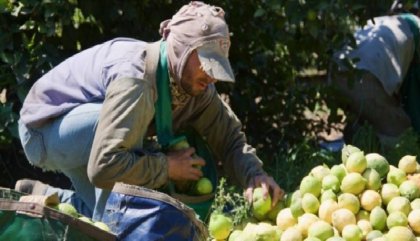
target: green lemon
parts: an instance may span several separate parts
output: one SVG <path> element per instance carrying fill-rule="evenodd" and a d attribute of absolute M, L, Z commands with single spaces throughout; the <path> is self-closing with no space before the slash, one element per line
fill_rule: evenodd
<path fill-rule="evenodd" d="M 195 185 L 195 190 L 197 194 L 201 195 L 210 194 L 213 190 L 213 186 L 211 182 L 208 178 L 204 177 L 203 177 L 199 179 Z"/>

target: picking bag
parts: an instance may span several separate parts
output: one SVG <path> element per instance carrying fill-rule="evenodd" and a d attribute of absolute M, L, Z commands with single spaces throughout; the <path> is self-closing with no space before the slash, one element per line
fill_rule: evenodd
<path fill-rule="evenodd" d="M 207 164 L 201 168 L 203 175 L 209 179 L 213 186 L 214 190 L 217 186 L 218 178 L 215 163 L 210 150 L 208 147 L 206 142 L 193 129 L 189 129 L 181 133 L 184 134 L 177 137 L 180 139 L 184 138 L 187 139 L 188 143 L 195 148 L 196 154 L 204 159 Z M 173 184 L 169 182 L 169 186 L 165 189 L 160 190 L 179 200 L 193 209 L 201 220 L 205 221 L 209 215 L 211 206 L 214 200 L 215 193 L 213 192 L 209 194 L 203 195 L 191 195 L 187 193 L 178 193 L 175 188 L 168 188 Z"/>
<path fill-rule="evenodd" d="M 111 233 L 102 230 L 97 227 L 48 207 L 37 203 L 25 202 L 18 201 L 20 196 L 27 195 L 10 189 L 0 188 L 0 241 L 115 241 L 116 237 Z"/>
<path fill-rule="evenodd" d="M 108 225 L 113 233 L 117 236 L 118 240 L 127 241 L 141 240 L 144 241 L 156 241 L 160 240 L 171 241 L 205 241 L 209 235 L 206 226 L 196 216 L 195 212 L 190 208 L 176 199 L 164 193 L 138 186 L 120 183 L 116 183 L 107 201 L 102 221 Z"/>

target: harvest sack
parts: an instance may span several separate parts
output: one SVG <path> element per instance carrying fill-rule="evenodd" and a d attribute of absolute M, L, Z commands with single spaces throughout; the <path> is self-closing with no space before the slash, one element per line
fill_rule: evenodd
<path fill-rule="evenodd" d="M 189 144 L 195 148 L 196 154 L 204 159 L 206 164 L 201 168 L 204 177 L 208 178 L 211 182 L 213 187 L 213 192 L 209 194 L 205 195 L 198 195 L 187 193 L 178 193 L 175 188 L 170 188 L 174 183 L 170 183 L 166 188 L 162 188 L 160 191 L 164 192 L 182 202 L 194 210 L 198 216 L 204 222 L 208 217 L 210 213 L 211 206 L 214 200 L 215 190 L 218 184 L 218 178 L 216 164 L 211 152 L 207 144 L 200 135 L 191 128 L 181 133 L 184 135 L 179 135 L 177 139 L 184 138 L 187 140 Z"/>
<path fill-rule="evenodd" d="M 204 224 L 196 216 L 195 212 L 190 208 L 176 199 L 164 193 L 142 187 L 120 183 L 116 183 L 108 199 L 103 216 L 102 221 L 108 225 L 119 240 L 128 241 L 136 240 L 149 241 L 165 240 L 166 241 L 204 241 L 208 238 L 208 233 Z"/>
<path fill-rule="evenodd" d="M 56 210 L 37 203 L 25 202 L 16 201 L 25 194 L 8 189 L 0 188 L 0 241 L 89 241 L 116 241 L 115 235 L 100 229 L 83 221 L 60 212 Z"/>

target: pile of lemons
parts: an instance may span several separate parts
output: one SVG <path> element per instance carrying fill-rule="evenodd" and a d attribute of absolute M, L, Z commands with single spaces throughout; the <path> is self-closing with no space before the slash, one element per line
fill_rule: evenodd
<path fill-rule="evenodd" d="M 420 167 L 415 156 L 408 155 L 401 157 L 397 166 L 391 165 L 380 153 L 365 153 L 355 146 L 347 145 L 342 149 L 342 163 L 331 166 L 323 165 L 316 166 L 301 180 L 299 188 L 294 192 L 287 194 L 285 198 L 274 207 L 271 207 L 271 197 L 264 199 L 260 188 L 255 189 L 252 210 L 253 218 L 242 225 L 232 225 L 232 220 L 224 214 L 218 213 L 211 216 L 209 223 L 210 236 L 215 240 L 242 241 L 388 241 L 413 241 L 420 240 Z"/>

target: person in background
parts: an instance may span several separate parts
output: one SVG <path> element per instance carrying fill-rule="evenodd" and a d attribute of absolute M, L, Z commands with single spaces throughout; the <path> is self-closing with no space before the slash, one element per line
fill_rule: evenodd
<path fill-rule="evenodd" d="M 391 7 L 390 14 L 370 19 L 365 26 L 358 28 L 354 34 L 356 45 L 355 49 L 350 48 L 336 55 L 337 59 L 350 58 L 354 60 L 360 79 L 351 79 L 344 68 L 340 68 L 332 74 L 332 82 L 337 88 L 340 94 L 346 98 L 350 111 L 354 113 L 362 120 L 366 120 L 373 128 L 381 144 L 385 147 L 389 147 L 395 144 L 401 134 L 411 128 L 420 133 L 420 109 L 417 104 L 420 99 L 420 81 L 419 30 L 420 22 L 417 16 L 418 10 L 417 3 L 406 10 L 400 1 L 395 1 Z"/>
<path fill-rule="evenodd" d="M 272 177 L 265 172 L 254 148 L 247 144 L 241 123 L 234 113 L 218 94 L 214 84 L 218 81 L 234 82 L 235 78 L 228 59 L 228 52 L 231 44 L 228 26 L 225 21 L 223 9 L 200 2 L 192 2 L 182 7 L 171 19 L 162 22 L 160 30 L 163 39 L 151 43 L 129 38 L 116 38 L 80 52 L 62 62 L 36 81 L 26 97 L 20 112 L 19 133 L 25 154 L 30 163 L 40 168 L 64 173 L 70 179 L 75 190 L 64 190 L 33 180 L 24 179 L 17 182 L 15 189 L 34 194 L 46 194 L 57 192 L 63 201 L 72 203 L 80 213 L 100 221 L 107 197 L 114 184 L 118 181 L 157 190 L 172 181 L 198 180 L 204 173 L 195 166 L 204 166 L 203 158 L 191 158 L 196 149 L 191 148 L 171 153 L 163 153 L 153 149 L 156 132 L 155 104 L 158 98 L 156 87 L 156 73 L 161 61 L 167 61 L 168 66 L 165 70 L 169 75 L 169 86 L 172 103 L 172 120 L 174 132 L 190 126 L 206 140 L 216 159 L 221 162 L 227 177 L 245 189 L 245 196 L 251 201 L 253 189 L 261 185 L 266 195 L 271 194 L 274 204 L 281 199 L 284 193 Z"/>

